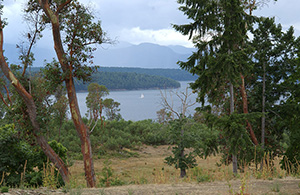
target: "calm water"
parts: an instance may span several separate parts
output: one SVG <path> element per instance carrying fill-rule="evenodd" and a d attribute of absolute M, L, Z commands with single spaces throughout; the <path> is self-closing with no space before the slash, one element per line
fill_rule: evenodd
<path fill-rule="evenodd" d="M 163 108 L 162 103 L 162 98 L 159 90 L 135 90 L 131 91 L 112 91 L 106 98 L 111 98 L 120 103 L 120 113 L 122 117 L 126 120 L 139 121 L 137 120 L 151 119 L 156 120 L 157 116 L 156 112 Z M 85 104 L 87 93 L 77 93 L 78 100 L 81 113 L 81 115 L 85 115 L 87 111 L 86 104 Z M 171 90 L 166 90 L 168 102 L 171 104 L 173 101 L 173 108 L 177 111 L 179 111 L 181 106 L 181 101 L 173 94 L 172 98 L 170 97 L 169 92 Z M 187 85 L 188 87 L 188 82 L 184 81 L 186 82 L 181 82 L 181 88 L 172 90 L 175 91 L 181 92 L 185 92 Z M 187 115 L 194 113 L 194 109 L 199 106 L 199 102 L 192 107 L 188 111 Z M 193 94 L 189 97 L 188 101 L 195 102 L 197 95 Z M 191 92 L 191 89 L 188 89 L 189 93 Z M 162 93 L 165 93 L 164 89 Z"/>

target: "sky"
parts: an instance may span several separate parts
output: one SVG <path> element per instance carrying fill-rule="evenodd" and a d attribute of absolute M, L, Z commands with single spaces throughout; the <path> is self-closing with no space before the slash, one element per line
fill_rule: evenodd
<path fill-rule="evenodd" d="M 172 28 L 172 24 L 184 24 L 189 22 L 180 10 L 178 10 L 179 5 L 176 0 L 80 0 L 83 4 L 90 6 L 98 19 L 102 21 L 103 30 L 107 33 L 108 37 L 119 42 L 128 42 L 134 44 L 139 44 L 145 42 L 153 43 L 161 45 L 180 45 L 188 47 L 193 47 L 192 43 L 184 36 L 177 32 Z M 300 37 L 300 0 L 279 0 L 275 2 L 271 0 L 260 8 L 253 14 L 274 17 L 277 23 L 281 23 L 284 29 L 294 26 L 296 35 Z M 22 11 L 25 0 L 4 0 L 4 17 L 6 17 L 9 24 L 4 30 L 4 42 L 15 44 L 21 41 L 22 35 L 26 30 L 26 24 L 23 20 Z M 52 43 L 51 34 L 49 31 L 44 33 L 44 38 L 39 41 L 39 46 L 47 48 Z"/>

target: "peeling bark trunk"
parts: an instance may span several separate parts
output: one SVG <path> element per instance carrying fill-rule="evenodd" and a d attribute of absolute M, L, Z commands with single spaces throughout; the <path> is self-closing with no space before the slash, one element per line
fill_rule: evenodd
<path fill-rule="evenodd" d="M 69 173 L 68 169 L 60 158 L 55 152 L 49 145 L 44 136 L 42 136 L 42 135 L 39 124 L 36 119 L 37 115 L 36 110 L 36 106 L 34 102 L 33 98 L 25 89 L 20 83 L 19 81 L 11 71 L 7 64 L 3 55 L 3 32 L 1 28 L 0 41 L 0 67 L 4 74 L 7 78 L 12 84 L 15 88 L 19 95 L 21 96 L 25 103 L 27 108 L 27 112 L 29 116 L 32 125 L 33 131 L 33 133 L 36 138 L 38 144 L 49 159 L 56 167 L 59 171 L 65 183 L 69 183 Z M 0 25 L 2 25 L 1 18 L 0 20 Z"/>
<path fill-rule="evenodd" d="M 92 156 L 91 142 L 90 141 L 88 129 L 82 120 L 79 109 L 78 104 L 77 98 L 73 81 L 73 79 L 69 79 L 66 83 L 67 88 L 67 92 L 69 100 L 70 109 L 73 121 L 81 141 L 81 151 L 83 155 L 85 174 L 88 188 L 89 187 L 94 187 L 96 186 L 96 182 L 94 168 Z"/>
<path fill-rule="evenodd" d="M 242 74 L 240 74 L 241 76 L 242 83 L 240 87 L 241 91 L 242 98 L 243 104 L 243 113 L 247 114 L 249 113 L 248 110 L 248 106 L 247 93 L 246 93 L 244 77 Z M 250 137 L 252 141 L 255 145 L 258 145 L 258 142 L 254 132 L 252 128 L 251 123 L 247 120 L 246 119 L 247 124 L 247 128 L 249 132 L 250 136 Z"/>
<path fill-rule="evenodd" d="M 69 103 L 72 119 L 78 134 L 80 138 L 81 144 L 81 150 L 83 155 L 85 174 L 86 179 L 88 187 L 96 187 L 96 182 L 93 162 L 91 145 L 87 126 L 86 126 L 82 120 L 79 109 L 78 104 L 73 78 L 72 71 L 72 64 L 67 60 L 66 55 L 62 43 L 60 31 L 60 27 L 58 13 L 60 12 L 53 12 L 50 7 L 48 0 L 39 0 L 39 4 L 40 4 L 43 10 L 50 20 L 52 25 L 52 32 L 56 54 L 60 63 L 61 67 L 63 71 L 66 76 L 64 80 L 66 84 Z M 66 1 L 66 3 L 61 5 L 58 9 L 61 9 L 72 1 Z"/>
<path fill-rule="evenodd" d="M 230 83 L 230 114 L 233 114 L 234 112 L 234 90 L 233 85 L 234 84 Z M 237 156 L 236 154 L 232 154 L 233 171 L 234 175 L 237 175 L 237 171 L 238 167 L 237 162 Z"/>

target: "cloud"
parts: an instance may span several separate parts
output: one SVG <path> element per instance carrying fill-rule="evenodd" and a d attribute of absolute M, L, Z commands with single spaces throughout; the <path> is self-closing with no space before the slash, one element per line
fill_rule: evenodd
<path fill-rule="evenodd" d="M 150 29 L 157 30 L 161 29 L 170 28 L 172 24 L 180 24 L 188 22 L 186 18 L 181 11 L 178 10 L 179 4 L 177 4 L 176 0 L 131 0 L 127 1 L 121 0 L 112 0 L 108 1 L 104 0 L 99 0 L 99 17 L 102 21 L 104 28 L 109 31 L 114 30 L 121 30 L 125 28 L 132 29 L 130 28 L 140 27 L 140 29 Z"/>
<path fill-rule="evenodd" d="M 122 40 L 127 39 L 125 40 L 131 43 L 137 44 L 145 42 L 149 42 L 158 44 L 163 45 L 182 45 L 188 47 L 193 47 L 193 46 L 192 42 L 188 40 L 188 37 L 184 36 L 178 32 L 172 29 L 163 29 L 157 30 L 147 29 L 143 30 L 139 27 L 133 27 L 135 28 L 128 29 L 124 29 L 121 31 L 119 39 Z"/>
<path fill-rule="evenodd" d="M 300 1 L 298 0 L 281 0 L 276 2 L 272 1 L 271 0 L 268 4 L 264 4 L 264 5 L 254 12 L 255 15 L 269 17 L 274 17 L 276 23 L 281 23 L 284 29 L 285 30 L 289 28 L 290 26 L 294 26 L 295 30 L 295 33 L 298 37 L 300 34 L 300 28 L 299 23 L 300 11 L 299 13 Z"/>
<path fill-rule="evenodd" d="M 179 33 L 174 31 L 171 26 L 171 24 L 185 24 L 189 22 L 182 12 L 178 10 L 179 5 L 176 0 L 108 0 L 78 0 L 82 3 L 92 8 L 92 12 L 96 15 L 96 18 L 101 20 L 103 29 L 108 35 L 112 39 L 116 38 L 120 41 L 132 42 L 133 43 L 148 42 L 157 43 L 162 45 L 173 44 L 178 44 L 188 46 L 192 45 L 188 40 Z M 300 5 L 300 0 L 282 0 L 275 2 L 270 0 L 268 4 L 254 12 L 255 15 L 261 15 L 270 17 L 274 16 L 277 23 L 281 23 L 285 30 L 292 25 L 295 27 L 295 33 L 298 37 L 300 34 L 300 26 L 299 22 L 300 14 L 298 10 Z M 4 30 L 5 42 L 14 43 L 18 43 L 22 38 L 22 34 L 27 28 L 26 23 L 23 22 L 22 10 L 24 3 L 28 0 L 6 0 L 4 3 L 4 17 L 8 18 L 9 25 Z M 51 35 L 47 32 L 43 40 L 39 41 L 44 45 L 48 45 L 46 38 L 50 40 Z"/>
<path fill-rule="evenodd" d="M 3 16 L 4 19 L 5 17 L 8 24 L 4 29 L 4 41 L 10 43 L 16 44 L 16 43 L 20 42 L 21 36 L 21 35 L 26 29 L 26 23 L 23 22 L 23 12 L 22 12 L 24 1 L 4 1 Z"/>

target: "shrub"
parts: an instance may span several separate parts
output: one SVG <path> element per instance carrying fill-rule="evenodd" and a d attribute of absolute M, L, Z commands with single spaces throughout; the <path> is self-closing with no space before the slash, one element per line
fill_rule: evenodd
<path fill-rule="evenodd" d="M 0 127 L 0 173 L 4 173 L 4 183 L 9 186 L 17 186 L 22 184 L 32 186 L 39 186 L 43 184 L 42 181 L 43 181 L 41 171 L 43 170 L 43 166 L 47 163 L 47 158 L 39 147 L 30 145 L 19 137 L 18 133 L 15 129 L 13 124 L 11 124 Z M 67 156 L 67 151 L 65 147 L 55 141 L 53 141 L 48 143 L 54 150 L 60 156 L 64 162 L 66 162 Z M 59 184 L 62 186 L 63 182 L 61 178 Z"/>
<path fill-rule="evenodd" d="M 100 186 L 103 187 L 115 186 L 119 186 L 124 184 L 125 183 L 118 178 L 119 177 L 114 177 L 114 172 L 110 165 L 111 165 L 111 162 L 107 160 L 105 161 L 104 162 L 104 166 L 101 172 L 102 177 L 99 179 L 100 183 Z"/>
<path fill-rule="evenodd" d="M 296 130 L 293 130 L 290 136 L 290 144 L 287 149 L 281 162 L 281 167 L 289 172 L 294 174 L 299 173 L 300 166 L 300 152 L 299 154 L 300 148 L 300 132 L 298 129 L 294 129 Z"/>

